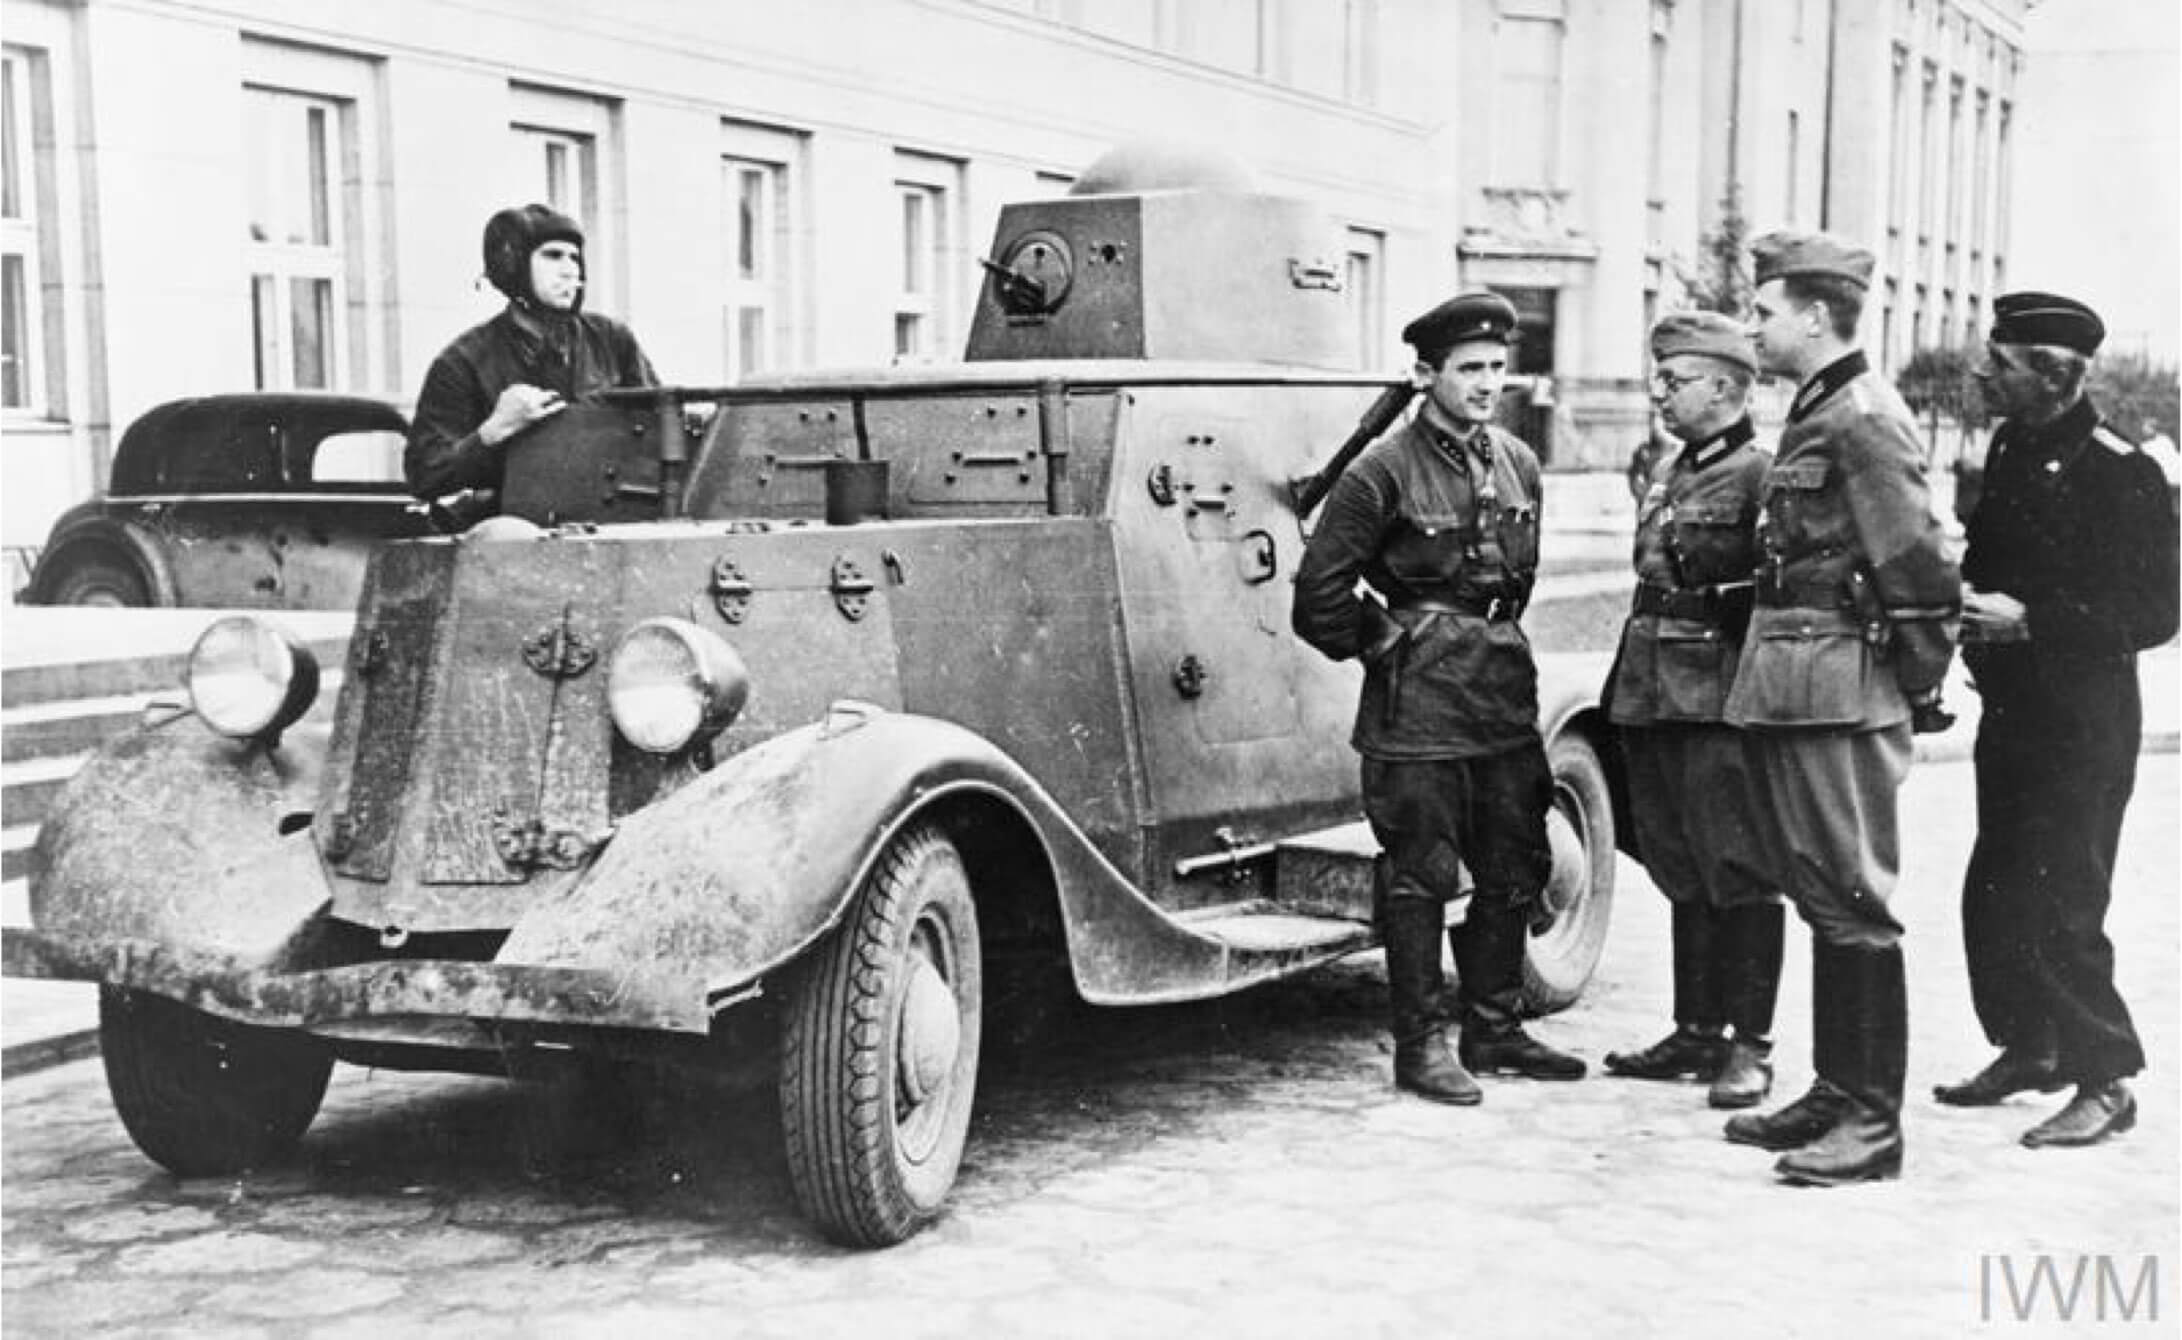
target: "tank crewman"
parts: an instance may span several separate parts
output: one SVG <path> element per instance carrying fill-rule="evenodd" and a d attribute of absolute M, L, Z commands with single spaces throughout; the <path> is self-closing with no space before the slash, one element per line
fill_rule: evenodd
<path fill-rule="evenodd" d="M 1504 385 L 1515 310 L 1497 294 L 1460 294 L 1412 321 L 1401 334 L 1417 353 L 1410 377 L 1423 399 L 1410 419 L 1371 445 L 1334 484 L 1299 566 L 1293 615 L 1296 633 L 1331 659 L 1361 658 L 1366 669 L 1351 743 L 1360 753 L 1365 814 L 1382 849 L 1377 900 L 1388 971 L 1397 1086 L 1437 1102 L 1472 1105 L 1482 1098 L 1472 1072 L 1507 1072 L 1552 1081 L 1581 1078 L 1585 1063 L 1531 1038 L 1520 1024 L 1522 968 L 1529 927 L 1552 866 L 1545 824 L 1553 787 L 1538 722 L 1537 675 L 1528 641 L 1517 623 L 1536 578 L 1541 469 L 1532 449 L 1491 422 Z M 1460 977 L 1461 1036 L 1456 1055 L 1448 1055 L 1440 1012 L 1444 907 L 1458 896 L 1463 864 L 1475 878 L 1466 918 L 1448 934 Z"/>
<path fill-rule="evenodd" d="M 413 493 L 429 500 L 466 489 L 499 492 L 506 442 L 574 401 L 601 388 L 657 386 L 658 379 L 632 332 L 620 322 L 582 310 L 585 275 L 582 231 L 576 221 L 539 203 L 497 211 L 486 223 L 483 238 L 484 276 L 509 299 L 502 312 L 458 336 L 431 364 L 419 395 L 404 460 L 406 478 Z M 475 510 L 480 514 L 498 510 L 494 498 Z"/>
<path fill-rule="evenodd" d="M 1972 999 L 1983 1030 L 2001 1054 L 1973 1078 L 1934 1090 L 1940 1102 L 1962 1106 L 1992 1105 L 2018 1092 L 2078 1086 L 2072 1101 L 2021 1137 L 2029 1147 L 2087 1145 L 2132 1127 L 2137 1106 L 2123 1079 L 2143 1068 L 2144 1052 L 2113 979 L 2114 950 L 2103 929 L 2123 815 L 2133 789 L 2142 720 L 2136 653 L 2173 637 L 2177 628 L 2178 519 L 2159 464 L 2104 424 L 2083 386 L 2105 330 L 2096 312 L 2072 298 L 2025 291 L 1996 298 L 1987 350 L 1974 372 L 1988 406 L 2003 418 L 1988 455 L 1984 490 L 1966 525 L 1963 653 L 1983 702 L 1975 751 L 1979 828 L 1963 886 L 1963 928 Z"/>
<path fill-rule="evenodd" d="M 1663 426 L 1683 445 L 1658 461 L 1638 506 L 1634 556 L 1637 586 L 1605 697 L 1623 743 L 1636 845 L 1656 885 L 1671 903 L 1675 1031 L 1642 1050 L 1605 1056 L 1608 1072 L 1638 1079 L 1708 1079 L 1712 1107 L 1755 1106 L 1771 1089 L 1771 1032 L 1783 951 L 1784 908 L 1764 859 L 1745 733 L 1721 722 L 1751 611 L 1761 485 L 1771 458 L 1758 449 L 1746 405 L 1757 370 L 1748 335 L 1737 321 L 1713 312 L 1677 312 L 1661 318 L 1650 332 L 1653 406 Z"/>
<path fill-rule="evenodd" d="M 1770 863 L 1813 933 L 1814 1084 L 1806 1094 L 1773 1113 L 1737 1116 L 1726 1125 L 1729 1140 L 1785 1152 L 1774 1170 L 1792 1184 L 1829 1185 L 1898 1177 L 1904 1153 L 1900 1117 L 1907 1053 L 1907 1003 L 1901 925 L 1889 908 L 1899 871 L 1898 791 L 1912 763 L 1912 733 L 1946 728 L 1940 697 L 1959 615 L 1961 579 L 1945 552 L 1922 469 L 1925 456 L 1906 406 L 1854 343 L 1874 257 L 1829 235 L 1775 233 L 1753 243 L 1756 289 L 1750 330 L 1760 371 L 1794 377 L 1797 387 L 1764 487 L 1756 609 L 1726 709 L 1727 721 L 1750 729 Z"/>

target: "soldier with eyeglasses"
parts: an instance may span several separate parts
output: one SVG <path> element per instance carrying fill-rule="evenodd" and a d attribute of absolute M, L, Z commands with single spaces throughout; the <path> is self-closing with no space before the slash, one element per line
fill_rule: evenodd
<path fill-rule="evenodd" d="M 1707 1081 L 1710 1105 L 1730 1110 L 1755 1105 L 1770 1091 L 1773 1019 L 1783 952 L 1784 912 L 1778 883 L 1761 856 L 1752 762 L 1744 732 L 1722 722 L 1752 607 L 1760 491 L 1771 456 L 1759 449 L 1746 406 L 1758 365 L 1741 325 L 1717 312 L 1682 312 L 1660 318 L 1651 331 L 1653 411 L 1681 448 L 1657 461 L 1638 506 L 1633 560 L 1638 584 L 1603 697 L 1621 735 L 1637 851 L 1671 908 L 1674 1031 L 1646 1048 L 1606 1055 L 1607 1072 L 1632 1078 Z"/>

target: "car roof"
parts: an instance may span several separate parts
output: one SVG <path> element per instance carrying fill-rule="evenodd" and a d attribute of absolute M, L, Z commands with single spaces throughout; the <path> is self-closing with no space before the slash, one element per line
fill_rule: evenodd
<path fill-rule="evenodd" d="M 176 476 L 176 463 L 219 461 L 233 466 L 230 484 L 256 481 L 270 486 L 279 482 L 279 462 L 270 430 L 277 426 L 291 460 L 307 453 L 319 440 L 338 433 L 372 431 L 407 432 L 407 421 L 392 404 L 368 397 L 320 392 L 248 392 L 192 397 L 162 403 L 143 413 L 128 427 L 117 446 L 111 476 L 112 494 L 161 492 L 190 484 Z M 182 474 L 197 473 L 184 466 Z"/>

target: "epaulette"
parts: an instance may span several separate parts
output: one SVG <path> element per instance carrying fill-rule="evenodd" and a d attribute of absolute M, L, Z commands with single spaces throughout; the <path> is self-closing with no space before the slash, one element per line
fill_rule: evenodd
<path fill-rule="evenodd" d="M 2137 452 L 2140 448 L 2102 424 L 2095 427 L 2092 433 L 2092 438 L 2117 455 L 2126 456 Z"/>

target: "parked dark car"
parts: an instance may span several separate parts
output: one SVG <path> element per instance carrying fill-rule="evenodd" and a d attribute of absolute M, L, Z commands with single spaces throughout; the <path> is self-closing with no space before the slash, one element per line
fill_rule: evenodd
<path fill-rule="evenodd" d="M 139 417 L 120 438 L 106 496 L 76 505 L 58 519 L 20 598 L 30 604 L 239 608 L 353 609 L 359 594 L 369 551 L 383 539 L 428 535 L 433 528 L 401 481 L 400 456 L 407 425 L 402 413 L 382 400 L 324 393 L 239 393 L 190 398 L 161 404 Z"/>

